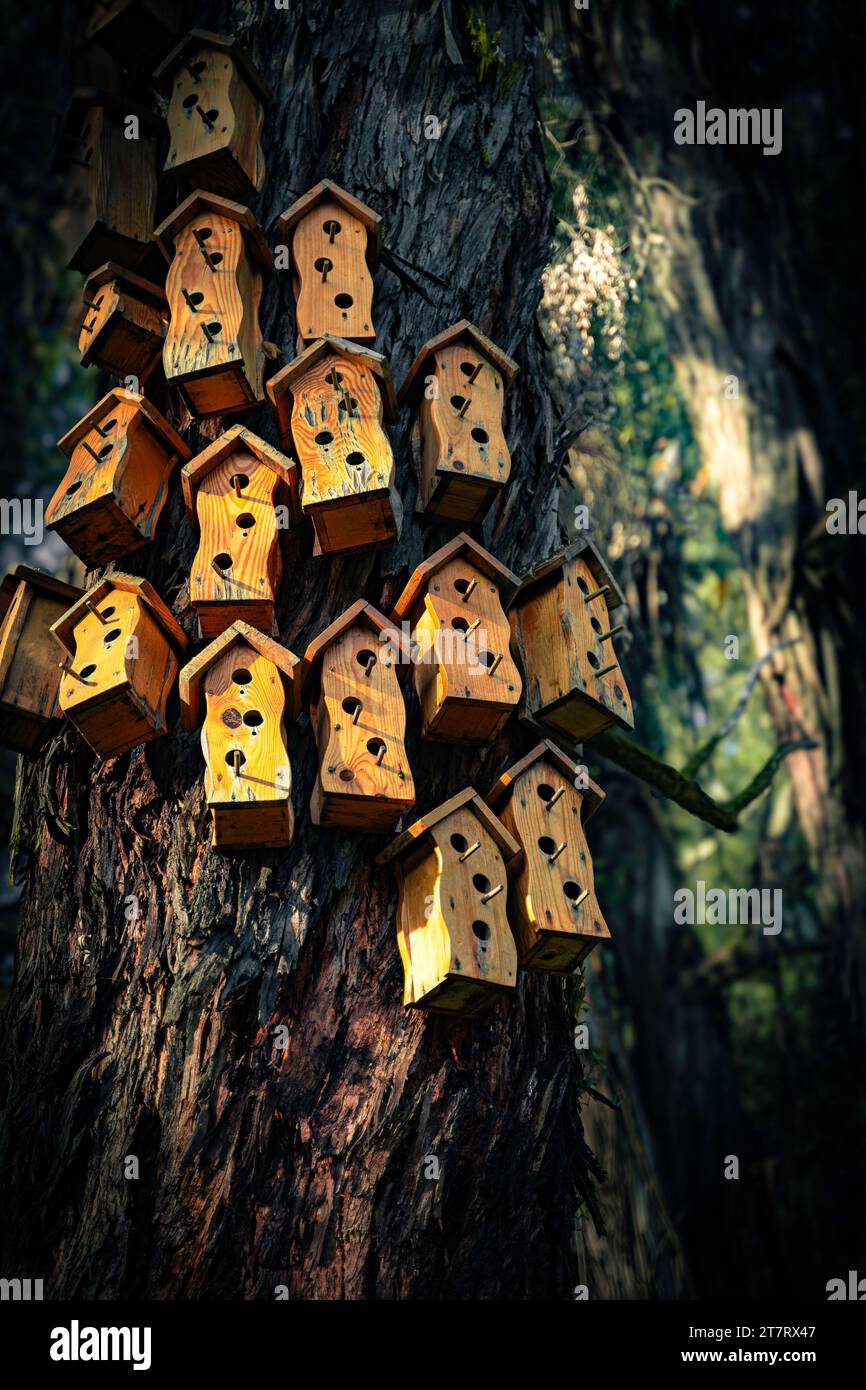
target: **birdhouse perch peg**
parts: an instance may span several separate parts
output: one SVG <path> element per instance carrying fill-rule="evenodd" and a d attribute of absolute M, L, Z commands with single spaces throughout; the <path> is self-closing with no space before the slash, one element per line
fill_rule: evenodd
<path fill-rule="evenodd" d="M 142 395 L 113 387 L 57 444 L 70 461 L 67 470 L 45 513 L 46 526 L 57 533 L 88 567 L 98 567 L 151 541 L 168 495 L 170 476 L 178 461 L 190 457 L 189 445 Z"/>
<path fill-rule="evenodd" d="M 416 821 L 376 858 L 377 865 L 391 864 L 398 884 L 398 943 L 404 969 L 404 1005 L 456 1015 L 474 1015 L 503 991 L 516 986 L 517 952 L 506 914 L 507 874 L 519 855 L 519 845 L 471 786 Z"/>
<path fill-rule="evenodd" d="M 516 590 L 519 578 L 464 532 L 435 552 L 415 570 L 394 608 L 394 623 L 410 622 L 414 655 L 414 678 L 422 715 L 422 735 L 428 739 L 485 743 L 493 740 L 518 705 L 522 688 L 521 678 L 510 652 L 510 627 L 503 606 Z"/>
<path fill-rule="evenodd" d="M 172 50 L 153 76 L 171 90 L 168 112 L 169 148 L 163 171 L 183 181 L 190 188 L 204 188 L 228 198 L 245 199 L 254 197 L 264 186 L 265 164 L 260 142 L 264 116 L 263 104 L 270 99 L 270 91 L 237 40 L 200 30 L 193 30 Z"/>
<path fill-rule="evenodd" d="M 265 350 L 258 318 L 264 273 L 272 268 L 272 258 L 252 213 L 245 206 L 197 189 L 160 225 L 154 234 L 169 265 L 166 287 L 170 316 L 163 354 L 166 381 L 179 389 L 192 415 L 203 417 L 251 408 L 264 399 L 263 378 Z"/>
<path fill-rule="evenodd" d="M 414 411 L 412 440 L 420 477 L 417 511 L 468 525 L 481 522 L 496 496 L 508 480 L 512 463 L 501 426 L 505 393 L 518 370 L 516 363 L 467 320 L 462 320 L 425 343 L 412 366 L 399 394 L 399 406 L 409 403 Z"/>
<path fill-rule="evenodd" d="M 307 343 L 329 335 L 369 344 L 376 339 L 372 316 L 373 273 L 378 268 L 381 236 L 381 219 L 378 214 L 330 180 L 324 179 L 283 212 L 278 221 L 279 241 L 290 247 L 299 339 Z"/>
<path fill-rule="evenodd" d="M 181 473 L 185 504 L 191 525 L 200 531 L 200 542 L 190 572 L 190 600 L 197 613 L 203 637 L 215 637 L 239 619 L 270 635 L 274 629 L 274 605 L 283 570 L 278 531 L 287 529 L 297 507 L 296 465 L 292 461 L 243 426 L 235 424 L 185 466 Z"/>
<path fill-rule="evenodd" d="M 146 580 L 114 572 L 97 583 L 54 623 L 50 630 L 64 652 L 59 705 L 100 758 L 108 759 L 166 733 L 166 703 L 178 669 L 177 654 L 185 649 L 189 641 L 165 604 Z"/>
<path fill-rule="evenodd" d="M 201 720 L 201 694 L 205 694 L 206 708 L 201 739 L 206 766 L 206 796 L 212 819 L 212 845 L 227 848 L 280 848 L 291 842 L 293 829 L 291 769 L 286 745 L 285 724 L 298 713 L 300 693 L 299 659 L 287 649 L 244 622 L 237 621 L 181 669 L 179 683 L 182 726 L 191 732 Z"/>
<path fill-rule="evenodd" d="M 405 708 L 400 685 L 408 670 L 408 653 L 400 637 L 377 609 L 360 599 L 310 643 L 305 654 L 305 686 L 311 702 L 310 715 L 318 746 L 318 774 L 311 802 L 311 815 L 314 825 L 337 825 L 373 833 L 392 831 L 403 814 L 415 803 L 414 783 L 405 750 Z"/>
<path fill-rule="evenodd" d="M 611 937 L 595 894 L 593 867 L 585 835 L 585 824 L 605 799 L 603 791 L 550 741 L 544 740 L 497 780 L 486 800 L 521 847 L 521 856 L 510 884 L 509 912 L 522 968 L 561 975 L 571 974 L 599 942 Z"/>
<path fill-rule="evenodd" d="M 158 363 L 162 352 L 168 314 L 166 295 L 160 287 L 110 261 L 91 273 L 84 287 L 84 310 L 78 341 L 82 367 L 98 366 L 119 380 L 134 375 L 142 385 Z"/>
<path fill-rule="evenodd" d="M 81 595 L 81 590 L 56 579 L 40 570 L 20 564 L 6 574 L 0 587 L 0 742 L 19 753 L 30 754 L 39 750 L 60 725 L 59 691 L 60 674 L 55 643 L 51 640 L 50 627 Z"/>
<path fill-rule="evenodd" d="M 609 615 L 625 601 L 609 570 L 591 542 L 582 538 L 533 568 L 524 578 L 509 610 L 512 631 L 526 677 L 525 712 L 538 724 L 576 741 L 586 740 L 613 723 L 627 729 L 633 729 L 632 703 L 612 644 L 617 628 Z"/>
<path fill-rule="evenodd" d="M 349 553 L 381 545 L 398 537 L 402 508 L 394 486 L 395 470 L 392 449 L 382 427 L 383 417 L 393 422 L 396 414 L 396 401 L 389 367 L 383 356 L 342 338 L 328 337 L 317 341 L 268 381 L 267 392 L 277 416 L 281 440 L 286 448 L 293 448 L 302 470 L 302 511 L 311 518 L 316 535 L 314 554 Z"/>

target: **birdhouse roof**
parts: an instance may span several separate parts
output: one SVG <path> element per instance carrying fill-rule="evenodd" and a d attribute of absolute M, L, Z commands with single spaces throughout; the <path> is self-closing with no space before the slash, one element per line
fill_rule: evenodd
<path fill-rule="evenodd" d="M 122 118 L 133 115 L 138 118 L 140 127 L 161 136 L 167 127 L 164 118 L 146 107 L 136 104 L 125 97 L 96 88 L 76 88 L 73 93 L 61 121 L 56 144 L 52 155 L 51 168 L 55 173 L 64 168 L 67 163 L 80 156 L 74 148 L 86 111 L 95 106 L 101 107 Z"/>
<path fill-rule="evenodd" d="M 236 222 L 240 226 L 246 247 L 251 257 L 262 271 L 270 271 L 273 267 L 273 257 L 254 215 L 247 206 L 201 189 L 193 191 L 155 230 L 153 236 L 168 263 L 173 260 L 175 238 L 195 217 L 208 212 L 227 217 Z"/>
<path fill-rule="evenodd" d="M 519 577 L 499 561 L 465 532 L 461 532 L 432 554 L 415 569 L 394 607 L 393 616 L 397 622 L 410 616 L 417 602 L 423 598 L 430 583 L 438 571 L 461 554 L 497 585 L 503 604 L 508 602 L 520 583 Z"/>
<path fill-rule="evenodd" d="M 335 201 L 344 207 L 348 213 L 357 218 L 366 228 L 368 233 L 367 260 L 371 270 L 375 270 L 378 266 L 381 247 L 381 216 L 365 204 L 328 178 L 322 180 L 296 200 L 278 218 L 278 231 L 281 242 L 288 243 L 290 235 L 297 223 L 324 201 Z"/>
<path fill-rule="evenodd" d="M 191 448 L 154 406 L 141 395 L 115 386 L 69 431 L 57 441 L 58 447 L 69 459 L 78 444 L 91 429 L 120 404 L 132 403 L 136 406 L 145 421 L 164 449 L 175 453 L 184 459 L 190 458 Z"/>
<path fill-rule="evenodd" d="M 171 644 L 178 651 L 183 651 L 188 645 L 189 640 L 169 609 L 147 580 L 118 572 L 107 574 L 85 593 L 51 626 L 50 630 L 55 639 L 70 655 L 74 653 L 75 647 L 74 633 L 77 625 L 88 613 L 87 604 L 95 606 L 108 594 L 114 591 L 133 592 L 145 604 Z"/>
<path fill-rule="evenodd" d="M 167 305 L 167 298 L 163 288 L 115 262 L 109 261 L 91 272 L 86 279 L 84 289 L 85 297 L 90 297 L 100 286 L 116 281 L 130 290 L 134 297 L 152 304 L 157 308 L 164 309 Z"/>
<path fill-rule="evenodd" d="M 519 366 L 501 349 L 468 320 L 463 319 L 427 341 L 417 355 L 398 394 L 398 403 L 400 407 L 419 393 L 423 386 L 426 367 L 430 358 L 436 351 L 450 346 L 462 340 L 466 340 L 501 373 L 505 380 L 506 388 L 511 385 Z"/>
<path fill-rule="evenodd" d="M 43 570 L 23 564 L 18 564 L 8 570 L 0 584 L 0 622 L 4 617 L 20 584 L 24 582 L 32 588 L 55 597 L 67 599 L 72 603 L 82 596 L 83 591 L 79 588 L 58 579 Z"/>
<path fill-rule="evenodd" d="M 249 84 L 263 101 L 271 101 L 271 91 L 253 64 L 248 53 L 234 36 L 223 36 L 199 29 L 193 29 L 187 33 L 163 60 L 153 73 L 156 82 L 164 84 L 182 59 L 191 51 L 203 48 L 215 49 L 229 54 Z"/>
<path fill-rule="evenodd" d="M 179 673 L 180 718 L 182 726 L 190 732 L 200 723 L 202 681 L 209 670 L 234 646 L 246 646 L 274 664 L 281 673 L 287 698 L 289 716 L 294 719 L 299 711 L 302 662 L 296 655 L 279 643 L 242 621 L 236 621 L 187 663 Z"/>
<path fill-rule="evenodd" d="M 182 468 L 181 479 L 185 506 L 191 522 L 196 525 L 195 494 L 208 475 L 228 457 L 241 448 L 248 450 L 281 479 L 293 497 L 297 489 L 297 466 L 295 462 L 241 424 L 236 424 L 229 427 L 211 444 L 199 453 Z"/>
<path fill-rule="evenodd" d="M 521 759 L 506 770 L 492 786 L 486 798 L 487 805 L 497 810 L 508 798 L 517 782 L 536 762 L 543 761 L 553 766 L 574 785 L 580 770 L 578 766 L 550 740 L 545 739 L 540 742 Z M 583 798 L 583 811 L 582 820 L 585 824 L 605 800 L 605 794 L 592 779 L 588 779 L 588 787 L 576 789 Z"/>
<path fill-rule="evenodd" d="M 396 420 L 397 406 L 390 366 L 382 354 L 351 341 L 331 335 L 326 335 L 311 344 L 292 361 L 282 368 L 266 384 L 267 395 L 278 415 L 283 432 L 288 433 L 287 418 L 292 408 L 293 386 L 299 379 L 326 357 L 335 356 L 351 361 L 359 361 L 367 365 L 376 377 L 382 397 L 384 418 L 391 423 Z M 288 394 L 290 400 L 284 403 L 283 398 Z M 286 427 L 282 424 L 286 416 Z"/>
<path fill-rule="evenodd" d="M 382 866 L 404 856 L 408 852 L 420 846 L 431 830 L 456 812 L 464 808 L 471 810 L 482 826 L 494 840 L 506 864 L 520 853 L 520 846 L 471 785 L 426 814 L 411 825 L 376 857 L 375 864 Z"/>
<path fill-rule="evenodd" d="M 402 658 L 396 665 L 395 670 L 401 684 L 405 681 L 411 664 L 408 643 L 404 635 L 376 607 L 360 598 L 348 608 L 309 643 L 304 654 L 304 672 L 303 683 L 305 690 L 318 670 L 327 650 L 341 635 L 359 623 L 366 625 L 380 638 L 384 638 L 390 646 L 398 648 Z"/>
<path fill-rule="evenodd" d="M 607 585 L 608 591 L 604 596 L 607 609 L 611 611 L 625 603 L 625 598 L 610 570 L 593 543 L 585 538 L 581 538 L 530 568 L 524 576 L 516 593 L 510 602 L 509 607 L 519 606 L 537 585 L 554 575 L 573 559 L 579 556 L 586 562 L 599 588 Z"/>

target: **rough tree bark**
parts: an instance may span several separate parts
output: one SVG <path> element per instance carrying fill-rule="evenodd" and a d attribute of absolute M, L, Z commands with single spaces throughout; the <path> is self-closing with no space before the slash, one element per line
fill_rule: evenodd
<path fill-rule="evenodd" d="M 371 864 L 383 841 L 312 828 L 307 813 L 316 757 L 307 717 L 289 731 L 298 830 L 288 852 L 227 855 L 209 849 L 199 741 L 176 726 L 176 701 L 168 736 L 100 766 L 71 728 L 19 774 L 15 850 L 26 885 L 16 978 L 3 1033 L 2 1271 L 45 1278 L 47 1297 L 273 1297 L 276 1285 L 312 1297 L 569 1297 L 578 1274 L 575 1222 L 594 1170 L 579 1118 L 581 1073 L 572 1040 L 575 985 L 524 976 L 514 997 L 467 1023 L 403 1013 L 391 883 Z M 534 322 L 548 235 L 548 191 L 532 85 L 533 7 L 490 3 L 485 20 L 503 55 L 481 81 L 461 13 L 446 0 L 421 6 L 312 0 L 286 11 L 238 2 L 200 6 L 186 21 L 224 33 L 248 24 L 246 40 L 275 93 L 264 128 L 268 178 L 256 212 L 267 230 L 295 195 L 326 174 L 383 212 L 388 246 L 448 280 L 447 290 L 422 280 L 431 303 L 386 271 L 377 280 L 377 337 L 400 380 L 421 342 L 462 315 L 471 318 L 518 359 L 521 370 L 506 416 L 515 470 L 481 537 L 504 562 L 522 569 L 558 542 L 550 409 Z M 399 545 L 341 561 L 313 560 L 308 531 L 292 539 L 280 624 L 281 640 L 296 651 L 359 595 L 387 610 L 416 563 L 447 537 L 414 521 L 415 487 L 405 418 L 393 434 L 406 517 Z M 409 747 L 422 811 L 471 781 L 482 790 L 527 740 L 515 726 L 482 756 L 457 748 L 446 756 L 420 742 L 411 710 Z M 122 565 L 148 578 L 192 631 L 186 577 L 194 546 L 176 486 L 152 546 Z M 294 355 L 290 276 L 277 274 L 265 300 L 264 335 Z M 252 428 L 275 441 L 274 424 L 263 409 L 246 418 Z M 125 901 L 134 893 L 142 908 L 139 920 L 125 920 Z M 423 138 L 428 113 L 441 121 L 441 139 Z M 124 1156 L 140 1160 L 138 1181 L 124 1177 Z M 428 1154 L 440 1160 L 439 1181 L 426 1177 Z M 274 1046 L 276 1025 L 288 1027 L 288 1048 Z"/>

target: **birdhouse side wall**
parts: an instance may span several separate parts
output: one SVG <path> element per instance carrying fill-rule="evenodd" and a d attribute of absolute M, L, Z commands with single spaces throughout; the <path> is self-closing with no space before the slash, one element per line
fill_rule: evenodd
<path fill-rule="evenodd" d="M 49 633 L 50 626 L 67 609 L 67 601 L 35 590 L 25 583 L 19 582 L 0 627 L 0 739 L 6 746 L 25 753 L 37 750 L 60 716 L 59 699 L 59 650 Z"/>

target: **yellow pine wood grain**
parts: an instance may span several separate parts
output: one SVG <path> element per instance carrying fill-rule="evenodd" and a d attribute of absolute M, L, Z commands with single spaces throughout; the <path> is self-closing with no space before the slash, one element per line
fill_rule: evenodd
<path fill-rule="evenodd" d="M 265 163 L 260 143 L 264 117 L 263 107 L 245 81 L 228 53 L 205 47 L 187 50 L 186 59 L 190 67 L 180 66 L 176 72 L 168 109 L 169 145 L 164 172 L 182 176 L 197 185 L 228 197 L 245 197 L 262 190 L 265 176 Z"/>
<path fill-rule="evenodd" d="M 190 572 L 190 600 L 203 620 L 202 606 L 220 605 L 220 612 L 211 612 L 201 626 L 207 636 L 216 636 L 239 617 L 270 633 L 273 617 L 273 607 L 282 572 L 275 500 L 282 480 L 250 450 L 240 445 L 201 481 L 194 496 L 200 539 Z M 237 478 L 242 486 L 239 497 L 232 481 Z M 259 605 L 258 614 L 248 604 Z"/>
<path fill-rule="evenodd" d="M 507 916 L 507 877 L 502 857 L 491 836 L 471 812 L 462 807 L 430 830 L 431 841 L 419 849 L 418 854 L 399 868 L 398 942 L 405 972 L 404 1003 L 462 1012 L 465 1005 L 472 1012 L 487 993 L 514 986 L 517 972 L 517 953 Z M 489 987 L 481 992 L 466 992 L 461 984 L 468 981 Z M 501 884 L 502 890 L 486 902 L 482 899 Z M 461 856 L 477 842 L 478 848 L 461 861 Z"/>
<path fill-rule="evenodd" d="M 508 481 L 511 469 L 511 459 L 502 428 L 504 384 L 500 373 L 468 344 L 458 343 L 435 351 L 435 373 L 438 395 L 433 399 L 422 396 L 420 411 L 422 450 L 422 486 L 426 504 L 432 499 L 442 474 L 449 475 L 465 496 L 471 497 L 475 490 L 483 501 Z"/>
<path fill-rule="evenodd" d="M 161 356 L 165 325 L 164 317 L 155 306 L 136 299 L 128 289 L 123 293 L 116 281 L 98 287 L 90 306 L 86 305 L 78 340 L 78 346 L 83 365 L 98 365 L 118 379 L 133 375 L 143 384 Z"/>
<path fill-rule="evenodd" d="M 60 685 L 60 706 L 101 758 L 111 757 L 131 746 L 166 732 L 165 707 L 179 665 L 166 637 L 137 594 L 113 589 L 75 624 L 75 651 L 69 661 L 72 671 L 63 673 Z"/>
<path fill-rule="evenodd" d="M 262 288 L 261 274 L 250 264 L 239 225 L 220 213 L 205 210 L 179 231 L 166 283 L 170 320 L 162 353 L 167 382 L 182 385 L 194 414 L 206 415 L 249 406 L 263 399 L 262 373 L 265 356 L 258 317 Z"/>
<path fill-rule="evenodd" d="M 509 912 L 522 966 L 549 973 L 570 973 L 598 943 L 611 937 L 595 893 L 593 866 L 583 827 L 583 793 L 547 760 L 538 760 L 516 780 L 506 804 L 498 812 L 500 820 L 521 844 L 524 859 L 510 886 Z"/>
<path fill-rule="evenodd" d="M 460 555 L 438 570 L 425 593 L 424 608 L 412 634 L 420 656 L 414 667 L 414 679 L 422 710 L 423 736 L 489 742 L 519 703 L 522 690 L 522 679 L 510 651 L 511 631 L 496 584 Z"/>
<path fill-rule="evenodd" d="M 206 764 L 205 785 L 207 800 L 213 814 L 213 844 L 273 847 L 288 844 L 292 836 L 291 772 L 285 737 L 285 692 L 278 667 L 248 646 L 234 646 L 207 671 L 204 684 L 206 713 L 200 741 Z"/>
<path fill-rule="evenodd" d="M 314 823 L 337 824 L 344 823 L 375 828 L 393 826 L 401 814 L 415 802 L 414 782 L 404 746 L 406 717 L 403 696 L 394 667 L 370 628 L 356 623 L 331 644 L 323 658 L 321 672 L 321 689 L 312 719 L 318 735 L 319 769 L 313 804 Z M 376 658 L 368 676 L 364 672 L 371 656 Z"/>
<path fill-rule="evenodd" d="M 324 200 L 300 221 L 293 232 L 292 255 L 296 294 L 296 315 L 299 335 L 307 342 L 329 334 L 360 342 L 371 342 L 376 338 L 372 317 L 373 284 L 366 258 L 368 232 L 362 222 L 336 201 Z M 324 228 L 331 223 L 338 223 L 339 229 L 333 236 Z M 324 279 L 325 262 L 331 263 Z"/>
<path fill-rule="evenodd" d="M 35 749 L 41 742 L 47 725 L 59 715 L 59 688 L 60 678 L 58 648 L 47 630 L 69 605 L 67 600 L 36 591 L 20 582 L 0 625 L 0 741 L 22 753 Z"/>

